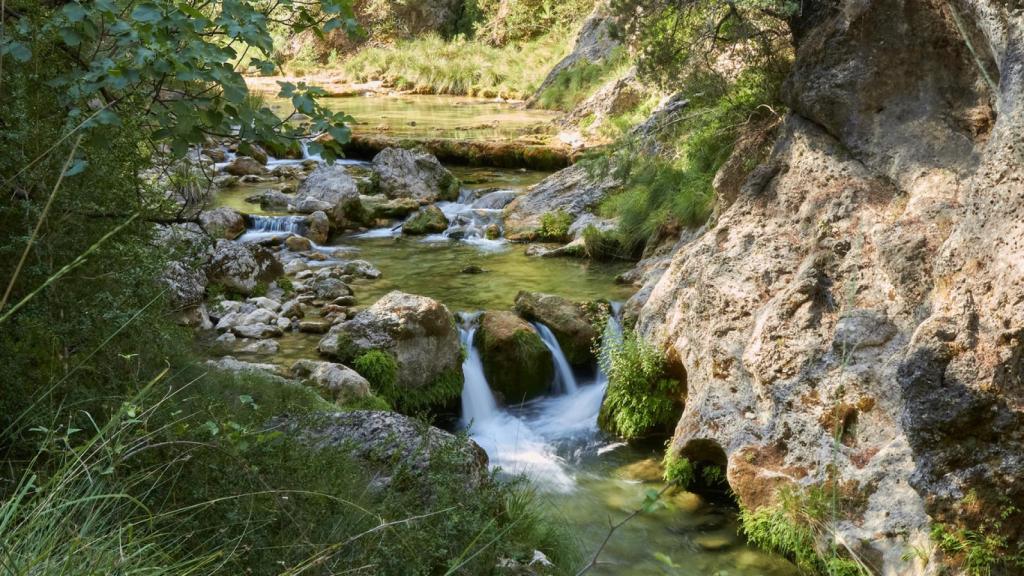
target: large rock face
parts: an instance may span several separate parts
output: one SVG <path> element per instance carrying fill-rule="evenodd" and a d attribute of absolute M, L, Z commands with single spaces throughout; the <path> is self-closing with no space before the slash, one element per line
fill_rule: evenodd
<path fill-rule="evenodd" d="M 671 448 L 693 459 L 727 462 L 727 479 L 743 505 L 755 508 L 775 502 L 782 486 L 840 486 L 837 537 L 880 574 L 930 574 L 961 559 L 944 557 L 927 535 L 932 521 L 978 531 L 1002 513 L 1016 519 L 1000 523 L 1007 542 L 1019 542 L 1024 521 L 1011 507 L 1024 508 L 1024 221 L 1019 215 L 1024 198 L 1024 65 L 1021 15 L 1004 4 L 982 1 L 960 4 L 963 34 L 949 12 L 951 4 L 922 0 L 870 1 L 815 5 L 794 26 L 800 46 L 787 95 L 793 110 L 767 163 L 755 170 L 732 202 L 704 232 L 680 243 L 667 270 L 640 296 L 638 330 L 685 369 L 689 396 Z M 980 69 L 995 79 L 996 93 L 991 93 Z M 909 549 L 926 550 L 929 560 L 905 552 Z"/>
<path fill-rule="evenodd" d="M 609 58 L 620 44 L 613 34 L 614 21 L 608 14 L 607 2 L 603 0 L 598 2 L 593 13 L 585 20 L 578 35 L 572 52 L 552 68 L 538 89 L 536 94 L 540 94 L 558 79 L 559 75 L 575 66 L 582 64 L 592 64 Z"/>
<path fill-rule="evenodd" d="M 474 344 L 480 352 L 484 373 L 491 388 L 503 395 L 507 404 L 514 404 L 547 393 L 554 377 L 554 366 L 551 353 L 532 326 L 514 313 L 506 311 L 485 312 L 480 319 L 480 326 L 475 333 Z"/>
<path fill-rule="evenodd" d="M 429 298 L 393 291 L 384 296 L 373 305 L 342 324 L 334 326 L 319 344 L 320 352 L 347 362 L 370 350 L 381 350 L 393 356 L 398 368 L 396 386 L 413 394 L 433 396 L 439 387 L 450 388 L 453 379 L 461 383 L 462 350 L 454 317 L 445 306 Z M 456 397 L 461 388 L 460 384 L 457 390 L 450 390 Z"/>
<path fill-rule="evenodd" d="M 373 168 L 378 176 L 378 190 L 390 199 L 410 198 L 423 203 L 431 203 L 441 200 L 454 200 L 458 198 L 460 185 L 458 180 L 431 154 L 397 148 L 385 148 L 373 158 Z"/>
<path fill-rule="evenodd" d="M 301 213 L 313 214 L 319 211 L 324 212 L 335 225 L 344 227 L 359 221 L 363 216 L 356 183 L 340 164 L 318 167 L 301 185 L 291 204 L 294 210 Z"/>

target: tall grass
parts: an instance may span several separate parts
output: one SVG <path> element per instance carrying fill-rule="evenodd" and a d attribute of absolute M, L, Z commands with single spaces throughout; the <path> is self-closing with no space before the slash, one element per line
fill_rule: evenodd
<path fill-rule="evenodd" d="M 574 35 L 565 29 L 523 43 L 496 47 L 483 42 L 458 38 L 448 41 L 437 35 L 430 35 L 412 40 L 402 41 L 393 46 L 366 48 L 342 63 L 342 72 L 348 81 L 359 82 L 382 80 L 400 89 L 427 93 L 520 99 L 528 98 L 537 90 L 551 68 L 569 53 Z"/>

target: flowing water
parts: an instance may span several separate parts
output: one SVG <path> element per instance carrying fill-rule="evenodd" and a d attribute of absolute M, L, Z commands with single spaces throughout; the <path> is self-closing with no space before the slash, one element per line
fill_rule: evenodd
<path fill-rule="evenodd" d="M 479 232 L 500 214 L 472 209 L 473 191 L 497 189 L 520 193 L 546 176 L 541 172 L 458 167 L 452 169 L 468 189 L 460 201 L 440 206 L 468 233 L 453 234 L 455 228 L 429 238 L 405 238 L 383 228 L 338 238 L 316 249 L 332 258 L 361 258 L 369 261 L 384 273 L 375 281 L 358 280 L 352 285 L 361 305 L 368 305 L 392 289 L 433 297 L 460 314 L 460 335 L 468 352 L 463 368 L 465 377 L 461 425 L 488 453 L 491 464 L 510 474 L 524 474 L 533 480 L 539 495 L 591 554 L 607 535 L 609 520 L 616 522 L 641 506 L 649 492 L 663 489 L 659 459 L 664 448 L 629 445 L 599 431 L 597 418 L 608 380 L 597 367 L 586 373 L 571 369 L 550 329 L 542 324 L 534 324 L 552 353 L 556 376 L 549 395 L 518 405 L 501 406 L 486 382 L 478 350 L 472 345 L 478 311 L 511 308 L 518 290 L 555 293 L 574 300 L 606 299 L 623 302 L 633 290 L 615 283 L 613 278 L 630 267 L 626 264 L 526 257 L 523 246 L 483 238 Z M 734 508 L 726 501 L 707 500 L 679 489 L 665 494 L 657 511 L 639 515 L 614 534 L 601 554 L 601 562 L 590 574 L 612 576 L 788 576 L 798 574 L 792 563 L 751 548 L 739 537 Z M 542 117 L 501 104 L 454 98 L 417 96 L 398 98 L 344 98 L 327 102 L 362 119 L 356 131 L 381 126 L 380 132 L 422 137 L 509 137 L 528 132 Z M 246 240 L 298 231 L 302 223 L 291 215 L 263 211 L 243 199 L 272 185 L 243 186 L 220 193 L 217 203 L 254 215 Z M 290 334 L 280 340 L 281 349 L 272 360 L 286 365 L 296 358 L 316 358 L 317 336 Z M 604 340 L 619 339 L 618 322 L 610 322 Z"/>

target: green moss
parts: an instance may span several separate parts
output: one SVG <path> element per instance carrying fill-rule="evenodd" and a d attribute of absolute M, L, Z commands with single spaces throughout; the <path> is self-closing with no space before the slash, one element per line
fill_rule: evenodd
<path fill-rule="evenodd" d="M 626 438 L 637 438 L 652 432 L 667 431 L 676 423 L 682 410 L 682 388 L 681 383 L 667 376 L 665 362 L 660 352 L 643 341 L 637 333 L 630 331 L 618 342 L 608 343 L 600 357 L 603 369 L 609 378 L 609 385 L 599 416 L 599 425 L 604 429 Z"/>
<path fill-rule="evenodd" d="M 573 217 L 562 209 L 540 215 L 540 225 L 537 231 L 538 240 L 555 241 L 559 242 L 568 240 L 569 233 L 569 229 L 573 222 Z"/>
<path fill-rule="evenodd" d="M 336 338 L 336 351 L 334 355 L 338 361 L 346 364 L 350 363 L 355 357 L 361 353 L 361 349 L 353 342 L 351 335 L 346 332 L 340 332 Z"/>
<path fill-rule="evenodd" d="M 373 390 L 389 402 L 394 403 L 397 393 L 395 389 L 398 373 L 398 364 L 392 355 L 382 350 L 371 350 L 356 357 L 352 363 L 352 368 L 369 381 Z"/>
<path fill-rule="evenodd" d="M 691 485 L 694 479 L 694 469 L 690 460 L 685 457 L 679 456 L 668 450 L 663 458 L 664 476 L 664 480 L 668 483 L 674 483 L 685 489 Z"/>
<path fill-rule="evenodd" d="M 418 388 L 398 386 L 398 374 L 399 368 L 395 359 L 390 353 L 380 350 L 371 350 L 356 357 L 352 362 L 352 368 L 368 380 L 375 394 L 397 411 L 406 414 L 412 414 L 440 406 L 461 395 L 463 380 L 461 368 L 444 372 L 428 385 Z"/>
<path fill-rule="evenodd" d="M 392 409 L 389 403 L 384 399 L 376 395 L 372 395 L 361 398 L 346 403 L 341 407 L 347 411 L 365 410 L 378 411 L 391 411 Z"/>
<path fill-rule="evenodd" d="M 510 338 L 506 336 L 497 339 L 487 328 L 488 324 L 484 321 L 484 327 L 476 332 L 475 344 L 480 351 L 485 375 L 490 386 L 495 390 L 503 394 L 507 403 L 517 403 L 543 394 L 548 391 L 554 376 L 554 368 L 551 359 L 551 354 L 537 333 L 524 326 L 513 333 Z"/>

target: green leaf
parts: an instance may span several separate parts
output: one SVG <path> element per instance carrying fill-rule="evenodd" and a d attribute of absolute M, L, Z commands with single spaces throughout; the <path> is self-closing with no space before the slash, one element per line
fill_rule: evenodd
<path fill-rule="evenodd" d="M 84 8 L 76 2 L 75 2 L 64 5 L 62 12 L 69 22 L 75 23 L 83 20 L 86 18 L 87 14 Z"/>
<path fill-rule="evenodd" d="M 151 3 L 144 3 L 135 7 L 130 17 L 135 21 L 143 23 L 155 23 L 160 21 L 163 17 L 161 10 L 155 5 Z"/>
<path fill-rule="evenodd" d="M 11 42 L 0 47 L 0 55 L 11 55 L 17 62 L 22 63 L 28 62 L 31 58 L 32 54 L 29 48 L 20 42 Z"/>
<path fill-rule="evenodd" d="M 70 47 L 74 47 L 80 45 L 81 41 L 81 37 L 79 33 L 72 28 L 63 28 L 58 32 L 64 44 Z"/>

